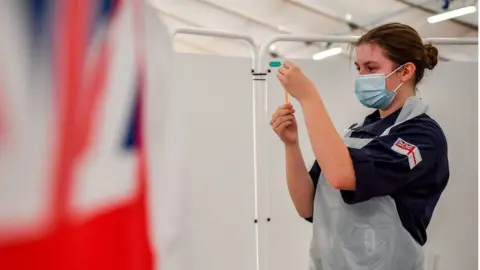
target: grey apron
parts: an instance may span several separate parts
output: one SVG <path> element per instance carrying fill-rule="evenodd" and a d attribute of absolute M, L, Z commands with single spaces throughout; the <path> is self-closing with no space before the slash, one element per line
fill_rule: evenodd
<path fill-rule="evenodd" d="M 313 236 L 310 249 L 310 270 L 423 270 L 424 255 L 421 247 L 404 228 L 399 217 L 394 200 L 390 196 L 376 197 L 361 203 L 349 205 L 344 202 L 339 191 L 332 188 L 322 173 L 317 186 L 314 203 L 313 230 Z M 417 97 L 412 97 L 407 100 L 394 125 L 388 128 L 380 136 L 388 135 L 391 128 L 403 122 L 427 112 L 428 107 Z M 352 130 L 348 130 L 344 137 L 344 142 L 349 148 L 361 149 L 373 139 L 350 138 Z M 364 126 L 362 122 L 356 126 Z"/>

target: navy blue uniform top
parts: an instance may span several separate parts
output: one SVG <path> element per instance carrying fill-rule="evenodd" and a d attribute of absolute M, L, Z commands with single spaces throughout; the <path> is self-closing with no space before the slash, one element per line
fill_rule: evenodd
<path fill-rule="evenodd" d="M 400 109 L 385 118 L 381 119 L 378 110 L 367 116 L 362 127 L 353 128 L 352 138 L 374 138 L 370 143 L 360 149 L 348 148 L 353 163 L 356 179 L 356 191 L 340 191 L 345 203 L 352 204 L 363 202 L 375 197 L 390 195 L 396 203 L 398 214 L 404 227 L 420 245 L 425 245 L 427 238 L 426 229 L 430 221 L 435 207 L 441 194 L 445 188 L 449 178 L 449 169 L 446 138 L 440 126 L 431 118 L 427 115 L 423 114 L 399 124 L 390 130 L 389 135 L 378 137 L 388 128 L 393 126 L 401 110 Z M 399 138 L 404 142 L 417 147 L 421 158 L 417 157 L 419 162 L 412 169 L 409 161 L 409 156 L 401 153 L 402 149 L 394 146 Z M 309 173 L 316 189 L 321 170 L 316 160 Z M 313 218 L 307 218 L 311 223 Z"/>

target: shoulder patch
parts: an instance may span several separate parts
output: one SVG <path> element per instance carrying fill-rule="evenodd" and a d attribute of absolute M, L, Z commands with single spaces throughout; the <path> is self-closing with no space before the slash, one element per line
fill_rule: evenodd
<path fill-rule="evenodd" d="M 391 148 L 394 151 L 400 154 L 407 156 L 408 158 L 410 169 L 412 169 L 422 161 L 422 159 L 420 151 L 415 145 L 411 144 L 400 138 L 397 139 L 397 140 Z"/>

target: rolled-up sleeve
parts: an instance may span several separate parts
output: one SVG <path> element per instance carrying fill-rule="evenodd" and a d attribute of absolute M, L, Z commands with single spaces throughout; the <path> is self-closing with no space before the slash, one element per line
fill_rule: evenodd
<path fill-rule="evenodd" d="M 353 204 L 369 200 L 374 197 L 391 195 L 430 171 L 436 164 L 439 156 L 446 155 L 447 151 L 446 139 L 440 127 L 432 121 L 416 122 L 415 119 L 404 123 L 392 129 L 389 135 L 379 137 L 374 139 L 368 144 L 360 149 L 348 148 L 352 160 L 355 173 L 356 183 L 355 191 L 341 191 L 342 196 L 345 203 Z"/>
<path fill-rule="evenodd" d="M 313 183 L 315 189 L 316 191 L 316 189 L 320 175 L 321 175 L 321 169 L 317 161 L 315 161 L 312 167 L 309 172 L 310 177 Z"/>
<path fill-rule="evenodd" d="M 321 174 L 321 169 L 317 161 L 315 161 L 309 172 L 309 174 L 314 186 L 314 190 L 316 190 L 318 184 L 319 178 Z M 309 218 L 306 218 L 304 219 L 310 222 L 313 222 L 313 217 L 307 217 Z"/>

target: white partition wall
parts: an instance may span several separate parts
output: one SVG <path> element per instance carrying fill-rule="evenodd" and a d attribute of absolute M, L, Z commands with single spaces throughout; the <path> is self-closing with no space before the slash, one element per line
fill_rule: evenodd
<path fill-rule="evenodd" d="M 477 203 L 477 163 L 477 80 L 477 63 L 440 62 L 434 70 L 426 73 L 424 80 L 419 86 L 420 94 L 430 106 L 429 114 L 438 121 L 444 130 L 448 140 L 451 175 L 449 184 L 438 205 L 428 231 L 428 242 L 425 247 L 429 262 L 428 270 L 433 269 L 433 257 L 437 257 L 436 270 L 467 269 L 477 269 L 477 218 L 478 214 Z M 298 216 L 291 202 L 286 184 L 283 146 L 274 133 L 269 132 L 269 159 L 268 164 L 270 192 L 268 196 L 268 208 L 272 219 L 268 228 L 268 270 L 308 269 L 308 251 L 311 234 L 311 224 L 305 221 Z M 355 76 L 355 66 L 347 58 L 335 57 L 320 61 L 308 60 L 295 61 L 315 83 L 339 133 L 368 114 L 369 110 L 362 107 L 355 99 L 353 88 L 353 80 Z M 274 74 L 274 69 L 268 79 L 268 113 L 272 113 L 278 106 L 284 103 L 284 91 Z M 314 156 L 310 146 L 300 107 L 296 102 L 292 101 L 297 111 L 301 146 L 308 167 L 313 164 Z"/>
<path fill-rule="evenodd" d="M 187 205 L 184 242 L 187 246 L 186 255 L 186 269 L 205 270 L 256 270 L 256 250 L 254 212 L 254 181 L 252 95 L 251 59 L 192 55 L 186 54 L 176 54 L 177 62 L 174 78 L 177 91 L 183 91 L 189 119 L 188 136 L 186 194 Z"/>

